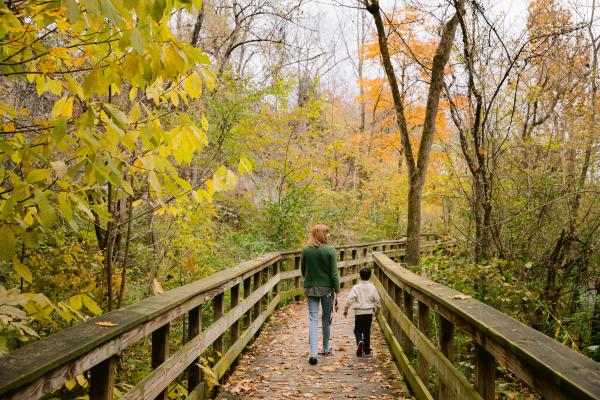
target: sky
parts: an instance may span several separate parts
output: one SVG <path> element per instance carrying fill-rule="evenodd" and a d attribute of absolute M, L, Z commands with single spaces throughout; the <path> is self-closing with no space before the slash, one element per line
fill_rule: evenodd
<path fill-rule="evenodd" d="M 356 28 L 357 10 L 353 8 L 358 2 L 354 0 L 311 0 L 307 5 L 305 11 L 306 15 L 318 19 L 319 39 L 323 48 L 328 48 L 334 54 L 330 61 L 336 65 L 330 69 L 324 68 L 321 83 L 337 93 L 347 93 L 348 97 L 355 97 L 358 92 L 358 88 L 352 60 L 348 59 L 348 52 L 355 57 L 358 53 L 356 43 Z M 488 1 L 482 0 L 479 4 L 485 4 L 486 14 L 492 16 L 504 15 L 504 31 L 517 34 L 523 30 L 526 22 L 527 8 L 529 1 L 525 0 L 500 0 Z M 396 0 L 380 0 L 381 8 L 386 10 L 400 7 L 407 2 Z M 420 0 L 424 4 L 442 4 L 442 1 Z M 367 20 L 370 24 L 373 18 L 367 14 Z"/>

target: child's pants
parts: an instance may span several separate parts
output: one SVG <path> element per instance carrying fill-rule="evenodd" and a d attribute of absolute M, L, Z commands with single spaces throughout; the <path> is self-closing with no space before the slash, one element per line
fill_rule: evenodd
<path fill-rule="evenodd" d="M 369 354 L 371 350 L 370 345 L 370 335 L 372 319 L 372 314 L 364 314 L 362 315 L 355 315 L 355 326 L 354 331 L 356 338 L 357 343 L 362 340 L 364 343 L 364 353 Z"/>

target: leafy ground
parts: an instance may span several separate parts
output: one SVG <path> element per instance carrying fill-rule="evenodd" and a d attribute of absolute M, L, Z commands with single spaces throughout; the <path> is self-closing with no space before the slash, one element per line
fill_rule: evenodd
<path fill-rule="evenodd" d="M 217 399 L 346 399 L 350 398 L 365 399 L 412 399 L 393 361 L 378 324 L 374 323 L 372 331 L 372 357 L 356 357 L 353 333 L 353 314 L 344 319 L 340 310 L 334 315 L 331 338 L 334 351 L 332 356 L 320 357 L 318 365 L 312 366 L 308 364 L 308 316 L 307 303 L 303 301 L 288 306 L 276 312 L 263 329 L 260 335 L 242 356 L 235 370 L 221 389 Z M 340 308 L 344 303 L 347 292 L 340 294 Z"/>

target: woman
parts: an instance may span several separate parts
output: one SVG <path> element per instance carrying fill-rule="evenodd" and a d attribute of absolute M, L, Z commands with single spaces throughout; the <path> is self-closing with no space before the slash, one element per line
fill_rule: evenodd
<path fill-rule="evenodd" d="M 301 272 L 304 279 L 304 292 L 308 299 L 309 317 L 309 333 L 310 355 L 309 362 L 312 366 L 317 364 L 317 347 L 319 303 L 322 307 L 322 326 L 323 342 L 322 355 L 332 354 L 329 342 L 330 330 L 330 320 L 331 310 L 334 293 L 339 293 L 340 289 L 336 251 L 332 246 L 328 245 L 329 237 L 328 226 L 320 224 L 313 227 L 301 255 Z"/>

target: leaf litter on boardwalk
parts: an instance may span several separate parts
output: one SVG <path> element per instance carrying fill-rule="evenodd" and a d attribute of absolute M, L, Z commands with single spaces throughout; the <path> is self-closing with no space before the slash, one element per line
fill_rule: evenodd
<path fill-rule="evenodd" d="M 308 328 L 307 307 L 305 303 L 296 303 L 276 311 L 253 344 L 247 347 L 236 368 L 221 388 L 218 399 L 275 399 L 298 400 L 305 399 L 326 400 L 334 398 L 410 399 L 401 379 L 381 334 L 379 326 L 374 321 L 372 337 L 373 356 L 369 358 L 358 358 L 354 355 L 353 318 L 343 318 L 340 312 L 334 315 L 331 346 L 334 350 L 332 356 L 320 357 L 318 365 L 312 366 L 308 364 Z M 322 332 L 319 326 L 319 339 Z"/>

